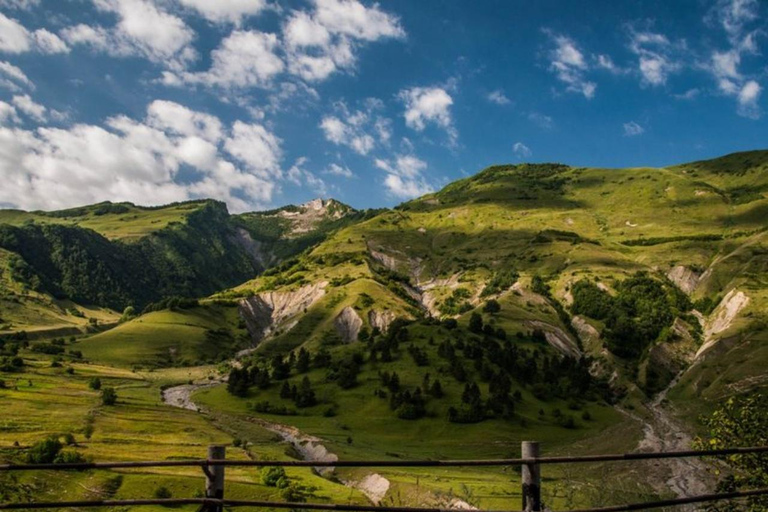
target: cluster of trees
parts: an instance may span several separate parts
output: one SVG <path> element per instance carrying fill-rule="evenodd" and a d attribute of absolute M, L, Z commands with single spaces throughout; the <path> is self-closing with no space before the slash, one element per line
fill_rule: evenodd
<path fill-rule="evenodd" d="M 33 464 L 45 464 L 76 463 L 85 462 L 85 458 L 78 452 L 71 450 L 63 450 L 64 446 L 58 436 L 52 436 L 44 440 L 34 444 L 26 453 L 26 462 Z M 69 445 L 75 444 L 73 436 L 69 435 L 67 437 Z"/>
<path fill-rule="evenodd" d="M 612 296 L 590 281 L 582 280 L 574 284 L 572 288 L 573 302 L 572 311 L 604 322 L 606 326 L 604 333 L 607 348 L 616 355 L 627 358 L 638 358 L 648 345 L 660 337 L 665 328 L 669 327 L 677 316 L 682 316 L 693 307 L 691 302 L 684 293 L 672 285 L 653 278 L 646 273 L 638 273 L 616 284 L 616 295 Z"/>
<path fill-rule="evenodd" d="M 298 387 L 295 385 L 291 386 L 287 381 L 283 383 L 280 394 L 280 398 L 293 400 L 297 408 L 301 408 L 310 407 L 316 405 L 317 401 L 315 393 L 311 385 L 309 378 L 305 376 Z"/>
<path fill-rule="evenodd" d="M 494 337 L 502 341 L 507 339 L 507 333 L 502 327 L 494 328 L 493 325 L 484 323 L 481 313 L 473 312 L 469 321 L 469 330 L 474 333 L 488 337 Z M 486 305 L 486 309 L 490 303 L 491 305 L 490 310 L 487 311 L 493 313 L 500 311 L 500 307 L 496 301 L 489 301 Z"/>
<path fill-rule="evenodd" d="M 456 288 L 446 299 L 438 304 L 438 308 L 442 314 L 452 316 L 462 314 L 472 309 L 472 304 L 467 300 L 472 296 L 469 290 L 465 288 Z"/>
<path fill-rule="evenodd" d="M 432 383 L 429 372 L 425 375 L 422 386 L 418 386 L 412 391 L 402 388 L 399 376 L 396 372 L 379 371 L 379 378 L 382 385 L 389 390 L 390 396 L 389 406 L 400 419 L 414 420 L 423 417 L 426 413 L 426 405 L 428 397 L 439 399 L 444 396 L 441 383 L 438 379 Z M 386 398 L 387 393 L 379 390 L 376 395 L 382 398 Z"/>
<path fill-rule="evenodd" d="M 481 293 L 481 297 L 485 297 L 501 293 L 507 290 L 513 286 L 519 277 L 519 275 L 517 271 L 513 269 L 508 269 L 499 271 L 494 274 Z"/>

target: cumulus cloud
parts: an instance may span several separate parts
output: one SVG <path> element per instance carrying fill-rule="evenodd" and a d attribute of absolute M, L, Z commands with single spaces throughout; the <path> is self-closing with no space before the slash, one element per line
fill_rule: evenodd
<path fill-rule="evenodd" d="M 451 145 L 455 145 L 459 134 L 453 125 L 451 110 L 453 100 L 449 93 L 442 87 L 414 87 L 402 90 L 399 94 L 400 99 L 404 102 L 405 108 L 404 115 L 406 126 L 417 131 L 423 131 L 428 124 L 433 124 L 445 130 L 449 137 Z"/>
<path fill-rule="evenodd" d="M 0 11 L 0 51 L 8 53 L 18 54 L 33 51 L 46 54 L 65 53 L 69 51 L 68 45 L 56 35 L 45 29 L 39 29 L 31 32 L 28 30 L 16 20 L 8 17 Z"/>
<path fill-rule="evenodd" d="M 377 3 L 368 7 L 356 0 L 313 0 L 314 8 L 310 11 L 293 11 L 283 26 L 283 35 L 289 71 L 307 81 L 322 81 L 338 70 L 347 70 L 352 69 L 356 61 L 356 50 L 362 44 L 390 38 L 398 39 L 406 36 L 397 16 L 381 11 Z"/>
<path fill-rule="evenodd" d="M 335 163 L 331 163 L 325 170 L 324 173 L 329 175 L 338 176 L 346 178 L 353 178 L 354 174 L 348 167 L 340 165 Z"/>
<path fill-rule="evenodd" d="M 547 31 L 554 45 L 554 49 L 550 51 L 550 70 L 555 73 L 558 79 L 567 85 L 565 90 L 581 94 L 589 100 L 594 97 L 597 85 L 586 78 L 586 72 L 589 68 L 585 55 L 578 47 L 574 40 L 566 36 Z"/>
<path fill-rule="evenodd" d="M 255 31 L 247 31 L 235 30 L 225 38 L 211 54 L 212 63 L 210 69 L 204 72 L 186 72 L 177 73 L 167 72 L 164 76 L 164 82 L 169 85 L 180 85 L 184 83 L 200 83 L 208 85 L 218 85 L 226 88 L 237 87 L 241 88 L 258 86 L 265 87 L 271 85 L 273 78 L 284 70 L 284 62 L 277 54 L 278 42 L 277 35 Z"/>
<path fill-rule="evenodd" d="M 183 68 L 197 57 L 196 51 L 190 46 L 196 34 L 181 18 L 162 9 L 159 5 L 147 0 L 91 0 L 97 9 L 116 16 L 117 22 L 113 27 L 92 26 L 81 24 L 64 29 L 61 34 L 70 45 L 85 45 L 96 51 L 105 52 L 111 55 L 120 57 L 139 56 L 175 69 Z"/>
<path fill-rule="evenodd" d="M 338 102 L 335 106 L 336 114 L 324 116 L 319 126 L 323 132 L 326 139 L 334 144 L 348 147 L 361 155 L 366 155 L 372 151 L 377 144 L 384 145 L 388 144 L 391 134 L 391 124 L 390 120 L 381 116 L 377 113 L 383 106 L 379 100 L 369 98 L 365 103 L 364 109 L 351 111 L 344 102 Z"/>
<path fill-rule="evenodd" d="M 761 110 L 759 104 L 759 99 L 763 88 L 754 80 L 750 80 L 744 83 L 737 96 L 738 104 L 738 113 L 743 116 L 755 119 L 759 118 L 761 115 Z"/>
<path fill-rule="evenodd" d="M 0 61 L 0 87 L 6 88 L 13 92 L 19 92 L 24 86 L 30 89 L 34 89 L 34 84 L 20 68 L 6 61 Z"/>
<path fill-rule="evenodd" d="M 256 15 L 262 11 L 268 6 L 266 0 L 178 0 L 180 4 L 195 11 L 208 20 L 215 23 L 232 23 L 238 26 L 245 17 Z"/>
<path fill-rule="evenodd" d="M 726 50 L 713 50 L 710 62 L 704 66 L 713 76 L 717 84 L 718 89 L 722 94 L 736 98 L 737 104 L 737 113 L 742 116 L 755 119 L 761 116 L 759 101 L 762 86 L 755 80 L 747 77 L 740 71 L 743 55 L 753 55 L 758 53 L 756 38 L 759 28 L 749 29 L 749 24 L 758 19 L 758 2 L 754 0 L 720 0 L 714 7 L 709 16 L 710 21 L 714 20 L 721 25 L 727 36 L 731 47 Z"/>
<path fill-rule="evenodd" d="M 623 124 L 623 130 L 624 136 L 631 137 L 637 136 L 643 134 L 645 131 L 645 129 L 635 121 L 631 121 Z"/>
<path fill-rule="evenodd" d="M 0 178 L 5 185 L 0 189 L 0 203 L 27 209 L 68 207 L 105 200 L 126 200 L 144 204 L 157 204 L 202 197 L 211 197 L 223 200 L 235 211 L 266 207 L 283 178 L 280 168 L 282 153 L 280 140 L 262 125 L 237 122 L 228 128 L 212 116 L 168 101 L 155 101 L 148 106 L 146 118 L 138 120 L 123 116 L 108 118 L 103 126 L 79 124 L 66 128 L 40 127 L 32 131 L 8 126 L 0 127 Z M 0 103 L 0 124 L 12 123 L 18 105 Z M 303 173 L 303 186 L 319 186 L 319 182 Z M 193 173 L 181 173 L 182 166 L 192 169 Z"/>
<path fill-rule="evenodd" d="M 507 105 L 511 103 L 509 99 L 502 90 L 498 89 L 491 92 L 486 96 L 487 100 L 498 105 Z"/>
<path fill-rule="evenodd" d="M 521 142 L 516 142 L 513 146 L 513 152 L 517 158 L 521 159 L 528 158 L 532 155 L 532 153 L 528 146 Z"/>
<path fill-rule="evenodd" d="M 0 101 L 0 126 L 18 123 L 20 122 L 16 109 L 13 105 Z"/>
<path fill-rule="evenodd" d="M 43 122 L 47 119 L 46 112 L 47 111 L 46 107 L 33 101 L 29 95 L 17 95 L 12 98 L 12 102 L 15 107 L 31 118 L 39 122 Z"/>
<path fill-rule="evenodd" d="M 412 155 L 397 155 L 394 159 L 390 160 L 380 159 L 375 160 L 376 167 L 386 172 L 387 174 L 384 180 L 385 187 L 390 195 L 402 199 L 408 199 L 416 197 L 432 192 L 433 188 L 426 180 L 423 175 L 423 171 L 427 168 L 426 162 Z"/>
<path fill-rule="evenodd" d="M 665 35 L 649 31 L 638 31 L 629 26 L 629 49 L 638 57 L 637 66 L 643 85 L 654 86 L 660 86 L 666 84 L 668 77 L 674 72 L 680 69 L 681 65 L 675 55 L 679 46 L 672 43 Z"/>

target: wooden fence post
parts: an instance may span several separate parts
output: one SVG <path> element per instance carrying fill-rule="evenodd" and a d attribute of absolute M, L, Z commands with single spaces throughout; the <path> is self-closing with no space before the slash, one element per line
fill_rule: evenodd
<path fill-rule="evenodd" d="M 206 476 L 206 498 L 219 499 L 224 499 L 224 485 L 225 467 L 220 465 L 209 465 L 204 468 Z M 225 446 L 213 445 L 208 447 L 208 460 L 224 460 L 226 457 L 226 451 Z M 222 512 L 223 507 L 219 506 L 206 507 L 207 512 Z"/>
<path fill-rule="evenodd" d="M 524 464 L 522 468 L 522 508 L 524 512 L 538 512 L 542 510 L 541 505 L 541 483 L 540 464 Z M 539 457 L 539 442 L 523 441 L 521 453 L 523 459 L 533 459 Z"/>

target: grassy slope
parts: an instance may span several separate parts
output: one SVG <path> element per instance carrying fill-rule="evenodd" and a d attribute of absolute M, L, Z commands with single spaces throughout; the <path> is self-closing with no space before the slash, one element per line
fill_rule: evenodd
<path fill-rule="evenodd" d="M 217 428 L 216 423 L 190 411 L 173 408 L 160 404 L 160 387 L 212 374 L 210 367 L 139 374 L 110 367 L 74 363 L 75 375 L 66 375 L 63 368 L 50 368 L 50 361 L 43 359 L 27 359 L 28 366 L 20 373 L 0 373 L 9 388 L 0 390 L 0 400 L 4 405 L 0 436 L 0 459 L 12 460 L 22 455 L 25 448 L 49 435 L 72 433 L 78 443 L 75 449 L 92 460 L 157 460 L 204 457 L 209 444 L 231 444 L 233 431 Z M 34 500 L 79 499 L 97 499 L 111 496 L 117 499 L 146 498 L 161 486 L 167 487 L 175 497 L 197 497 L 204 488 L 204 478 L 197 468 L 171 469 L 157 468 L 144 470 L 26 473 L 22 475 L 22 483 L 33 485 Z M 247 452 L 241 448 L 228 447 L 228 458 L 235 459 L 284 457 L 284 447 L 275 443 L 273 434 L 251 424 L 238 430 L 237 435 L 250 443 Z M 279 499 L 278 490 L 261 485 L 259 470 L 229 468 L 227 472 L 227 494 L 236 499 Z M 315 488 L 315 501 L 330 501 L 341 493 L 354 501 L 364 501 L 360 494 L 313 475 L 308 469 L 287 470 L 293 483 Z M 119 399 L 116 407 L 101 406 L 98 393 L 90 390 L 87 383 L 92 376 L 100 377 L 104 386 L 116 387 Z M 114 494 L 107 494 L 108 480 L 122 475 L 122 483 Z M 93 435 L 87 440 L 84 433 L 87 424 L 92 424 Z M 145 507 L 141 509 L 166 510 L 159 507 Z"/>
<path fill-rule="evenodd" d="M 415 284 L 459 274 L 460 286 L 474 292 L 481 288 L 492 272 L 511 267 L 519 270 L 524 277 L 539 274 L 549 281 L 555 297 L 564 302 L 569 284 L 587 276 L 608 284 L 641 269 L 662 274 L 675 265 L 711 270 L 691 297 L 716 299 L 735 287 L 746 292 L 751 302 L 729 332 L 742 332 L 748 342 L 737 350 L 742 356 L 721 361 L 728 373 L 742 373 L 739 389 L 760 384 L 763 364 L 741 365 L 745 356 L 765 361 L 758 342 L 765 327 L 764 313 L 768 298 L 764 212 L 768 206 L 768 151 L 731 155 L 716 160 L 660 169 L 594 169 L 541 166 L 495 167 L 453 184 L 441 191 L 342 230 L 317 247 L 298 265 L 275 277 L 262 277 L 223 296 L 271 289 L 286 276 L 299 281 L 276 289 L 289 291 L 302 285 L 347 276 L 357 280 L 332 291 L 312 309 L 305 325 L 264 344 L 262 350 L 293 348 L 309 340 L 309 347 L 318 342 L 344 304 L 353 304 L 359 291 L 377 292 L 375 307 L 407 311 L 410 307 L 393 293 L 371 281 L 370 257 L 364 256 L 370 247 L 387 254 L 397 262 L 397 271 Z M 546 315 L 535 305 L 511 296 L 516 318 L 508 318 L 500 324 L 509 332 L 526 329 L 525 320 L 539 318 L 553 323 L 552 310 Z M 699 396 L 720 396 L 730 390 L 721 379 L 696 378 L 708 384 L 694 393 Z M 451 287 L 439 286 L 431 291 L 440 300 L 451 292 Z M 322 259 L 347 254 L 347 261 L 333 265 Z M 651 245 L 632 245 L 625 242 L 659 238 Z M 698 366 L 690 370 L 694 376 L 701 370 Z M 367 324 L 365 311 L 359 312 Z"/>
<path fill-rule="evenodd" d="M 193 365 L 219 361 L 234 354 L 235 349 L 246 348 L 249 340 L 239 321 L 237 309 L 233 307 L 210 305 L 191 309 L 165 310 L 146 314 L 108 331 L 80 340 L 77 346 L 88 359 L 119 367 L 154 367 L 158 365 Z M 230 336 L 216 336 L 211 333 L 223 329 L 229 332 Z"/>

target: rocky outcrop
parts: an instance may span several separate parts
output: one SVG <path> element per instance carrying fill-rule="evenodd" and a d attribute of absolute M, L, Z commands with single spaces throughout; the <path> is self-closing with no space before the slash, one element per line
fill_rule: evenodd
<path fill-rule="evenodd" d="M 397 271 L 398 262 L 394 257 L 390 256 L 383 252 L 374 249 L 369 246 L 369 253 L 374 260 L 380 264 L 388 269 L 393 271 Z"/>
<path fill-rule="evenodd" d="M 687 267 L 679 265 L 672 268 L 667 274 L 667 278 L 675 284 L 682 291 L 687 294 L 691 294 L 696 288 L 701 278 L 700 274 Z"/>
<path fill-rule="evenodd" d="M 351 307 L 347 306 L 341 312 L 334 320 L 334 325 L 341 339 L 346 343 L 350 343 L 356 341 L 363 324 L 362 320 L 355 310 Z"/>
<path fill-rule="evenodd" d="M 368 320 L 371 328 L 377 328 L 381 333 L 385 333 L 388 331 L 389 327 L 396 318 L 396 316 L 394 312 L 387 310 L 380 311 L 378 310 L 370 310 L 368 314 Z"/>
<path fill-rule="evenodd" d="M 328 282 L 322 282 L 309 285 L 290 291 L 282 291 L 264 292 L 242 300 L 239 305 L 239 311 L 241 316 L 245 321 L 254 343 L 258 343 L 274 331 L 276 327 L 284 323 L 291 318 L 303 312 L 325 295 L 325 287 Z"/>
<path fill-rule="evenodd" d="M 744 293 L 733 288 L 722 300 L 705 322 L 704 337 L 704 344 L 700 347 L 695 356 L 697 359 L 703 354 L 717 343 L 719 339 L 718 335 L 724 332 L 730 328 L 733 322 L 739 314 L 748 304 L 750 300 L 748 296 Z"/>
<path fill-rule="evenodd" d="M 576 331 L 583 347 L 589 352 L 598 352 L 602 346 L 602 342 L 600 334 L 597 329 L 587 322 L 587 321 L 583 316 L 576 315 L 571 320 L 571 324 Z"/>
<path fill-rule="evenodd" d="M 578 359 L 581 357 L 581 352 L 575 340 L 559 327 L 540 321 L 526 321 L 524 325 L 533 329 L 539 329 L 543 332 L 548 343 L 556 349 L 565 355 L 571 357 Z"/>
<path fill-rule="evenodd" d="M 236 227 L 234 241 L 244 249 L 255 263 L 260 267 L 264 269 L 271 265 L 274 259 L 274 255 L 265 250 L 261 241 L 254 240 L 248 231 L 241 227 Z"/>

